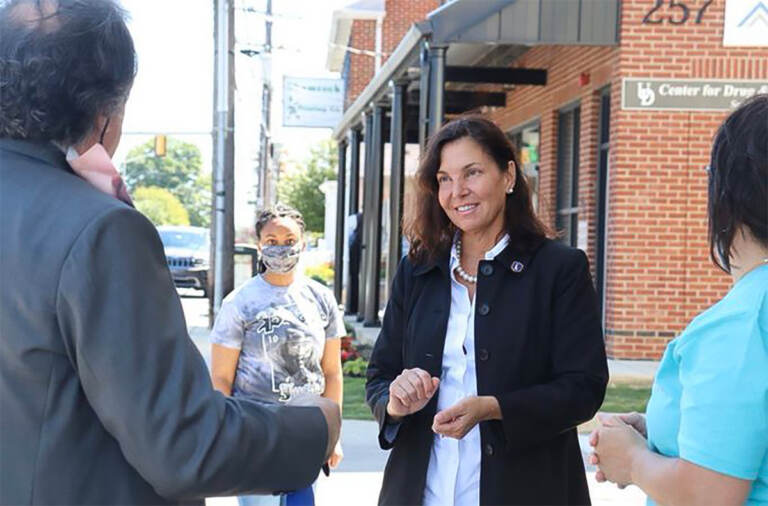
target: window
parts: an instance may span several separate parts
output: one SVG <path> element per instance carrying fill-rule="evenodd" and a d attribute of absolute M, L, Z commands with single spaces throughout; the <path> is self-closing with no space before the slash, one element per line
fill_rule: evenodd
<path fill-rule="evenodd" d="M 557 204 L 556 227 L 561 234 L 561 241 L 576 248 L 578 239 L 578 181 L 580 110 L 577 106 L 560 111 L 558 121 L 557 189 Z"/>
<path fill-rule="evenodd" d="M 522 172 L 525 177 L 529 187 L 534 211 L 538 211 L 539 177 L 540 124 L 537 122 L 534 124 L 528 125 L 514 131 L 509 134 L 510 140 L 516 150 L 521 167 Z"/>
<path fill-rule="evenodd" d="M 604 306 L 605 260 L 606 225 L 607 203 L 607 182 L 609 166 L 610 128 L 610 86 L 601 92 L 600 99 L 600 112 L 598 130 L 598 169 L 597 222 L 597 235 L 595 273 L 595 281 L 598 298 L 601 310 Z"/>

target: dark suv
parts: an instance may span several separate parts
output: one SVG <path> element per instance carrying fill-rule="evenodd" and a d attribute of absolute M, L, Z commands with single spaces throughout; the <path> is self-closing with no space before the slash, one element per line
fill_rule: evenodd
<path fill-rule="evenodd" d="M 207 281 L 210 249 L 209 230 L 205 228 L 185 226 L 159 226 L 157 228 L 164 246 L 167 262 L 175 283 L 177 287 L 198 289 L 203 291 L 204 296 L 208 296 Z"/>

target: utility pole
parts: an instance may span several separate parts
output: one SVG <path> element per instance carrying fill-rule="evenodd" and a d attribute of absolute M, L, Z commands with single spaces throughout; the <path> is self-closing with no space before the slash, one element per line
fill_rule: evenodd
<path fill-rule="evenodd" d="M 214 36 L 215 40 L 214 91 L 214 119 L 213 202 L 211 271 L 214 277 L 209 277 L 209 292 L 214 295 L 209 300 L 209 313 L 212 322 L 221 305 L 224 296 L 234 288 L 234 69 L 234 7 L 233 0 L 214 0 Z"/>
<path fill-rule="evenodd" d="M 263 207 L 269 206 L 274 201 L 272 174 L 270 169 L 271 155 L 270 151 L 271 139 L 270 123 L 272 90 L 271 85 L 272 31 L 272 0 L 266 0 L 265 33 L 265 43 L 261 52 L 262 62 L 262 118 L 260 128 L 260 155 L 259 196 Z"/>

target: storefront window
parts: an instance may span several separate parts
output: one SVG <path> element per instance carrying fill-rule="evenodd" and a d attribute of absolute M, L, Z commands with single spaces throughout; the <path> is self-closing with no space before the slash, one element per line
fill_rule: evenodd
<path fill-rule="evenodd" d="M 517 152 L 521 166 L 521 170 L 525 177 L 531 192 L 532 201 L 534 210 L 538 213 L 539 173 L 540 131 L 540 127 L 538 123 L 512 132 L 509 136 L 511 141 Z"/>

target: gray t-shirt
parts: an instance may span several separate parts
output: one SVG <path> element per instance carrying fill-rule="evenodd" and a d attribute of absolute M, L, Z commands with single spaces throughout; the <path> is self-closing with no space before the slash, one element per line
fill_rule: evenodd
<path fill-rule="evenodd" d="M 332 292 L 320 283 L 300 275 L 287 287 L 271 285 L 258 274 L 224 298 L 210 337 L 212 343 L 241 350 L 231 395 L 253 398 L 265 401 L 288 401 L 294 393 L 303 392 L 322 394 L 325 388 L 325 380 L 321 364 L 326 339 L 338 338 L 345 334 L 344 322 Z"/>

